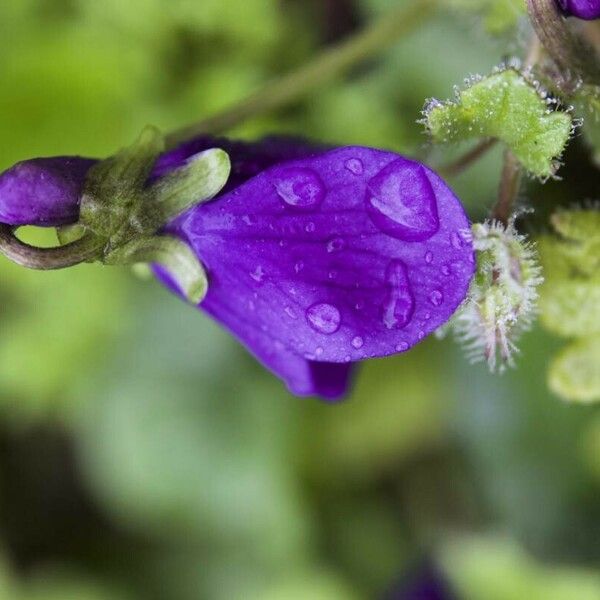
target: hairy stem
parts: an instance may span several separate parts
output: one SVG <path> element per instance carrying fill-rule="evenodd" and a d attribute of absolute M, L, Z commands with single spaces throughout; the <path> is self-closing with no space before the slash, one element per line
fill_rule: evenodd
<path fill-rule="evenodd" d="M 512 152 L 507 149 L 504 154 L 504 161 L 499 188 L 498 197 L 497 201 L 492 211 L 491 217 L 507 226 L 511 214 L 514 201 L 518 194 L 520 186 L 522 174 L 522 170 L 519 162 Z"/>
<path fill-rule="evenodd" d="M 458 175 L 481 158 L 497 144 L 498 140 L 495 138 L 490 138 L 482 141 L 475 146 L 470 150 L 453 161 L 443 166 L 438 169 L 439 174 L 445 177 L 449 177 Z"/>
<path fill-rule="evenodd" d="M 102 240 L 92 235 L 87 235 L 75 241 L 63 246 L 51 248 L 38 248 L 25 243 L 18 239 L 10 226 L 0 223 L 0 253 L 17 264 L 31 269 L 44 270 L 50 270 L 61 269 L 99 258 L 104 244 Z"/>
<path fill-rule="evenodd" d="M 294 71 L 275 80 L 231 107 L 200 122 L 176 131 L 166 137 L 169 148 L 202 133 L 218 133 L 229 129 L 243 122 L 248 118 L 263 114 L 294 101 L 364 60 L 378 53 L 426 20 L 438 5 L 439 0 L 414 0 L 409 6 L 401 6 L 385 14 L 360 33 L 341 43 L 325 50 L 312 61 Z"/>

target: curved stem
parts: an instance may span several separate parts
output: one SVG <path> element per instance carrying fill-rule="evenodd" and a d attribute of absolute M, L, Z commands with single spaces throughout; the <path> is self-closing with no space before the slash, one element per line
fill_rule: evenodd
<path fill-rule="evenodd" d="M 569 78 L 582 78 L 586 83 L 596 84 L 600 83 L 600 61 L 595 49 L 583 37 L 578 35 L 573 31 L 560 11 L 556 0 L 527 0 L 527 6 L 530 20 L 537 35 L 544 48 L 563 73 L 564 80 L 557 83 L 567 91 L 578 83 L 574 81 L 569 82 Z"/>
<path fill-rule="evenodd" d="M 402 6 L 383 15 L 363 31 L 348 40 L 323 51 L 315 60 L 284 76 L 277 79 L 235 105 L 200 122 L 176 131 L 167 136 L 167 145 L 171 147 L 202 133 L 217 133 L 227 130 L 251 117 L 266 113 L 293 101 L 306 94 L 360 62 L 374 55 L 411 31 L 430 16 L 438 4 L 440 0 L 415 0 L 408 6 Z"/>
<path fill-rule="evenodd" d="M 470 150 L 456 159 L 454 161 L 442 166 L 438 169 L 438 173 L 445 177 L 449 177 L 458 175 L 482 157 L 497 144 L 498 140 L 497 138 L 490 138 L 482 141 L 475 146 Z"/>
<path fill-rule="evenodd" d="M 52 248 L 38 248 L 21 241 L 14 235 L 13 228 L 4 224 L 0 224 L 0 253 L 17 264 L 31 269 L 44 270 L 54 270 L 73 266 L 99 257 L 104 244 L 103 240 L 89 234 L 77 240 L 66 245 Z"/>

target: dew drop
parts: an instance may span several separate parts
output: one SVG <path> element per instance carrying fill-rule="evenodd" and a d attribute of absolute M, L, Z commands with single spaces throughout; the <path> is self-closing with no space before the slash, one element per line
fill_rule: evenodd
<path fill-rule="evenodd" d="M 406 326 L 412 317 L 414 310 L 414 299 L 408 278 L 406 265 L 400 260 L 392 260 L 386 270 L 386 282 L 389 289 L 388 297 L 384 306 L 383 321 L 385 325 L 388 329 L 400 329 Z"/>
<path fill-rule="evenodd" d="M 358 336 L 357 336 L 352 339 L 351 343 L 352 345 L 355 349 L 359 349 L 363 346 L 364 342 L 362 337 Z"/>
<path fill-rule="evenodd" d="M 464 244 L 463 240 L 457 231 L 453 231 L 450 236 L 451 245 L 455 248 L 455 249 L 460 250 L 462 249 Z"/>
<path fill-rule="evenodd" d="M 284 310 L 287 315 L 291 318 L 293 319 L 297 319 L 297 315 L 291 306 L 286 306 Z"/>
<path fill-rule="evenodd" d="M 349 158 L 345 163 L 345 168 L 352 173 L 356 175 L 362 175 L 364 171 L 364 167 L 362 161 L 356 158 Z"/>
<path fill-rule="evenodd" d="M 447 265 L 443 265 L 441 269 L 443 275 L 448 276 L 451 274 L 451 270 L 449 266 Z"/>
<path fill-rule="evenodd" d="M 308 233 L 314 232 L 315 230 L 315 226 L 314 222 L 309 222 L 305 227 L 305 231 Z"/>
<path fill-rule="evenodd" d="M 339 310 L 333 305 L 325 303 L 317 303 L 308 308 L 306 312 L 306 317 L 309 324 L 316 332 L 327 334 L 333 334 L 339 329 L 341 321 L 341 316 Z"/>
<path fill-rule="evenodd" d="M 303 261 L 299 261 L 294 265 L 294 269 L 296 273 L 299 273 L 304 267 L 304 263 Z"/>
<path fill-rule="evenodd" d="M 336 279 L 338 275 L 338 272 L 334 270 L 333 270 L 328 273 L 328 276 L 331 281 L 332 280 Z"/>
<path fill-rule="evenodd" d="M 277 175 L 273 180 L 273 184 L 278 194 L 285 203 L 289 206 L 302 209 L 310 209 L 315 208 L 323 201 L 326 191 L 325 186 L 317 174 L 312 170 L 308 168 L 296 167 L 290 167 L 279 169 Z"/>
<path fill-rule="evenodd" d="M 438 291 L 437 289 L 432 291 L 429 295 L 429 300 L 432 305 L 436 306 L 440 306 L 442 303 L 444 298 L 443 294 L 439 289 Z"/>
<path fill-rule="evenodd" d="M 250 275 L 251 278 L 258 283 L 260 283 L 264 280 L 265 273 L 264 269 L 260 265 L 256 267 L 256 268 Z"/>
<path fill-rule="evenodd" d="M 370 180 L 367 187 L 366 203 L 368 212 L 373 222 L 381 231 L 404 241 L 423 241 L 436 233 L 439 227 L 439 220 L 435 193 L 424 168 L 419 164 L 403 158 L 399 158 L 391 163 Z"/>
<path fill-rule="evenodd" d="M 315 350 L 315 354 L 316 356 L 320 356 L 322 355 L 324 351 L 322 347 L 317 347 Z"/>
<path fill-rule="evenodd" d="M 351 356 L 349 355 L 345 355 L 344 359 L 345 360 L 343 361 L 347 363 L 351 361 Z"/>
<path fill-rule="evenodd" d="M 402 342 L 396 345 L 396 351 L 401 352 L 402 352 L 406 351 L 409 347 L 408 343 L 404 342 Z"/>
<path fill-rule="evenodd" d="M 427 251 L 424 257 L 425 261 L 427 264 L 431 264 L 433 261 L 433 254 L 431 251 Z"/>
<path fill-rule="evenodd" d="M 345 242 L 342 238 L 334 238 L 330 240 L 327 244 L 326 248 L 328 253 L 331 253 L 341 251 L 345 246 Z"/>

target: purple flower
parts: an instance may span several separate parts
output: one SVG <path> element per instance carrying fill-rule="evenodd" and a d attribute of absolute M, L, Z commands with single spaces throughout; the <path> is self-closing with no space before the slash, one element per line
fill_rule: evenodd
<path fill-rule="evenodd" d="M 271 138 L 254 144 L 204 137 L 191 141 L 161 156 L 150 179 L 156 179 L 185 163 L 188 158 L 207 148 L 220 147 L 230 154 L 233 170 L 227 186 L 213 201 L 193 207 L 169 224 L 165 231 L 187 241 L 206 268 L 211 285 L 200 307 L 231 331 L 267 368 L 284 380 L 293 393 L 333 399 L 345 394 L 353 362 L 405 351 L 446 322 L 465 297 L 475 267 L 467 217 L 458 199 L 440 178 L 424 165 L 390 152 L 361 147 L 348 147 L 330 150 L 294 140 Z M 38 224 L 53 224 L 76 220 L 80 191 L 72 166 L 82 159 L 62 159 L 64 170 L 54 169 L 54 181 L 65 180 L 64 194 L 54 194 L 54 206 L 44 206 L 45 221 L 26 211 L 25 216 Z M 43 185 L 27 186 L 20 181 L 20 174 L 27 162 L 4 174 L 0 180 L 0 214 L 10 216 L 13 206 L 34 206 L 44 195 Z M 179 290 L 164 268 L 156 266 L 157 276 L 174 291 Z M 19 203 L 5 195 L 5 189 L 22 189 Z M 22 222 L 23 215 L 13 214 L 9 223 Z"/>
<path fill-rule="evenodd" d="M 590 20 L 600 18 L 600 0 L 558 0 L 559 5 L 565 14 L 569 16 L 574 16 L 581 19 Z"/>

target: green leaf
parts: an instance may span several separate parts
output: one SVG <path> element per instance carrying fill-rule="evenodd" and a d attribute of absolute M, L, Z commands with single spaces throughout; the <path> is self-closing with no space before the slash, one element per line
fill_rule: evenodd
<path fill-rule="evenodd" d="M 585 403 L 600 401 L 600 335 L 579 340 L 571 344 L 561 351 L 551 364 L 548 374 L 548 383 L 551 390 L 564 399 L 572 402 Z"/>
<path fill-rule="evenodd" d="M 552 224 L 558 233 L 559 233 L 565 238 L 583 243 L 600 242 L 600 210 L 588 209 L 580 210 L 560 211 L 552 215 L 551 220 Z"/>
<path fill-rule="evenodd" d="M 558 166 L 556 159 L 563 151 L 572 131 L 572 117 L 568 113 L 550 110 L 545 95 L 515 69 L 509 68 L 473 82 L 470 87 L 457 93 L 456 101 L 430 101 L 426 107 L 424 123 L 436 143 L 456 142 L 477 138 L 493 137 L 501 140 L 508 146 L 525 168 L 538 177 L 547 177 L 554 174 Z"/>
<path fill-rule="evenodd" d="M 560 335 L 568 337 L 581 337 L 594 333 L 600 333 L 600 277 L 592 279 L 578 279 L 555 281 L 549 280 L 542 287 L 539 300 L 540 318 L 543 324 L 548 330 Z"/>

